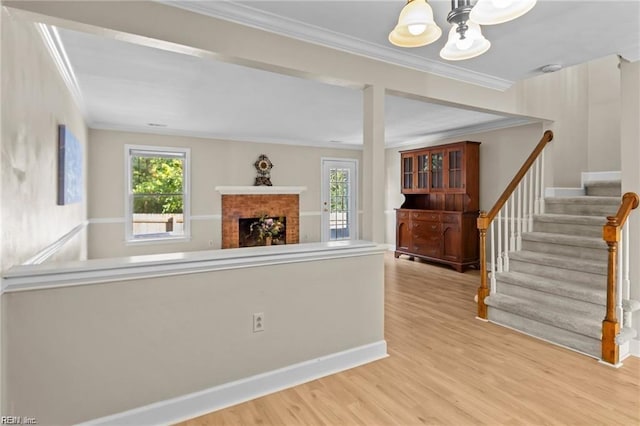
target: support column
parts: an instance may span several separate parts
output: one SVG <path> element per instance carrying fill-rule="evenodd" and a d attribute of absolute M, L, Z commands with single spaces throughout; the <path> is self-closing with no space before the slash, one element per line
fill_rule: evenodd
<path fill-rule="evenodd" d="M 3 332 L 4 326 L 2 319 L 4 315 L 2 311 L 3 300 L 4 296 L 0 296 L 0 413 L 3 415 L 8 412 L 8 405 L 5 400 L 6 374 L 7 371 L 4 353 L 5 349 Z M 2 67 L 2 50 L 3 33 L 4 29 L 2 24 L 5 19 L 6 10 L 0 6 L 0 180 L 3 175 L 1 155 L 4 150 L 4 136 L 2 130 L 4 119 L 2 108 L 5 102 L 2 91 L 3 74 Z M 2 214 L 3 202 L 2 193 L 2 189 L 4 185 L 0 185 L 0 217 Z M 3 245 L 0 240 L 0 259 L 2 259 Z M 0 219 L 0 235 L 3 235 L 2 222 Z M 0 272 L 3 264 L 0 260 Z"/>
<path fill-rule="evenodd" d="M 640 98 L 640 62 L 630 63 L 621 59 L 620 64 L 621 82 L 621 118 L 620 122 L 622 193 L 633 192 L 640 194 L 640 143 Z M 630 264 L 631 298 L 640 301 L 640 267 L 638 263 L 640 256 L 640 238 L 636 237 L 640 234 L 640 211 L 634 209 L 628 219 L 631 233 L 629 243 Z M 630 349 L 636 356 L 640 356 L 640 341 L 637 336 Z M 637 312 L 634 316 L 634 328 L 640 332 L 640 316 Z"/>
<path fill-rule="evenodd" d="M 363 91 L 363 140 L 364 144 L 362 174 L 362 185 L 363 215 L 362 238 L 379 243 L 384 243 L 385 235 L 384 197 L 385 191 L 385 145 L 384 114 L 384 100 L 385 92 L 383 87 L 377 86 L 367 86 Z"/>

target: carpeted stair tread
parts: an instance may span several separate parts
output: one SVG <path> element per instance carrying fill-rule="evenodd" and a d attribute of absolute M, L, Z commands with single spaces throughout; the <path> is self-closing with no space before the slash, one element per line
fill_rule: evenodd
<path fill-rule="evenodd" d="M 599 181 L 589 182 L 585 184 L 585 191 L 587 196 L 610 196 L 621 197 L 622 193 L 622 186 L 620 180 L 609 180 L 607 181 Z"/>
<path fill-rule="evenodd" d="M 561 197 L 546 198 L 545 201 L 546 204 L 578 204 L 601 205 L 610 205 L 615 206 L 619 205 L 621 201 L 620 197 L 610 196 L 588 196 L 587 195 L 583 196 Z"/>
<path fill-rule="evenodd" d="M 558 214 L 546 213 L 542 215 L 534 215 L 534 220 L 542 222 L 562 223 L 573 224 L 601 226 L 605 225 L 607 221 L 605 216 L 572 215 L 566 214 Z"/>
<path fill-rule="evenodd" d="M 509 272 L 496 273 L 496 281 L 503 282 L 549 294 L 591 303 L 601 305 L 606 305 L 606 287 L 604 281 L 601 286 L 590 285 L 586 283 L 579 283 L 568 281 L 555 280 L 551 278 L 511 271 Z"/>
<path fill-rule="evenodd" d="M 485 298 L 485 303 L 489 306 L 502 310 L 546 324 L 596 339 L 601 339 L 601 331 L 602 319 L 594 316 L 585 316 L 583 312 L 569 309 L 564 306 L 560 307 L 544 304 L 500 294 L 493 294 Z"/>
<path fill-rule="evenodd" d="M 496 308 L 490 308 L 488 312 L 488 320 L 494 323 L 505 326 L 544 340 L 582 353 L 593 357 L 599 359 L 601 355 L 601 343 L 600 339 L 596 339 L 551 325 L 540 322 L 503 310 Z"/>
<path fill-rule="evenodd" d="M 605 260 L 601 262 L 588 259 L 581 259 L 572 257 L 557 255 L 550 255 L 529 251 L 521 250 L 523 251 L 511 252 L 509 254 L 510 260 L 516 260 L 569 270 L 591 273 L 592 274 L 607 275 L 607 264 Z"/>
<path fill-rule="evenodd" d="M 578 235 L 571 235 L 554 233 L 540 232 L 527 232 L 522 234 L 522 239 L 524 240 L 540 242 L 551 243 L 573 246 L 580 247 L 601 248 L 606 250 L 607 246 L 602 238 L 577 236 Z"/>

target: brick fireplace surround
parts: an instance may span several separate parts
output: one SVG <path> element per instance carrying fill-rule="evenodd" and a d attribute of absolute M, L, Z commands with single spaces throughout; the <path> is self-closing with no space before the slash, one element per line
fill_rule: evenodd
<path fill-rule="evenodd" d="M 221 193 L 222 239 L 221 245 L 222 249 L 239 247 L 239 220 L 242 219 L 259 217 L 264 214 L 270 217 L 286 217 L 285 244 L 294 244 L 299 242 L 299 193 L 307 188 L 301 187 L 218 187 L 215 189 Z"/>

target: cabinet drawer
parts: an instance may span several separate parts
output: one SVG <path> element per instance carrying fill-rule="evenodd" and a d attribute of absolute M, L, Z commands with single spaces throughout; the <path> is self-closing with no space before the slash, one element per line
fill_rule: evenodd
<path fill-rule="evenodd" d="M 413 251 L 417 254 L 433 257 L 439 257 L 441 254 L 441 250 L 439 245 L 437 246 L 414 244 L 413 247 Z"/>
<path fill-rule="evenodd" d="M 406 211 L 398 210 L 396 211 L 397 215 L 397 219 L 407 219 L 410 217 L 410 213 Z"/>
<path fill-rule="evenodd" d="M 439 212 L 432 212 L 428 211 L 422 212 L 418 212 L 414 211 L 413 213 L 412 211 L 412 218 L 418 220 L 428 221 L 433 222 L 438 222 L 441 220 L 441 216 Z"/>
<path fill-rule="evenodd" d="M 442 236 L 439 234 L 415 235 L 414 233 L 413 238 L 414 244 L 421 246 L 436 247 L 440 247 L 442 240 Z"/>
<path fill-rule="evenodd" d="M 442 216 L 442 222 L 460 224 L 461 219 L 461 215 L 460 214 L 452 213 L 443 213 Z"/>
<path fill-rule="evenodd" d="M 438 222 L 418 221 L 413 221 L 412 226 L 412 230 L 414 234 L 418 233 L 441 233 L 442 229 L 442 225 Z"/>

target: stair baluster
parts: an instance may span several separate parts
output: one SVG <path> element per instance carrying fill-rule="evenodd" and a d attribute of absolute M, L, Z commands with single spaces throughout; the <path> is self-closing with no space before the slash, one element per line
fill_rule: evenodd
<path fill-rule="evenodd" d="M 522 187 L 522 198 L 523 206 L 522 211 L 523 209 L 522 222 L 522 230 L 521 234 L 527 232 L 528 230 L 528 184 L 527 184 L 529 173 L 527 172 L 523 178 Z"/>
<path fill-rule="evenodd" d="M 544 176 L 545 172 L 544 170 L 545 158 L 544 151 L 542 151 L 540 160 L 541 168 L 539 180 L 540 182 L 540 209 L 539 214 L 544 214 L 545 212 L 545 196 L 544 191 L 545 193 L 544 184 Z"/>
<path fill-rule="evenodd" d="M 535 197 L 534 211 L 536 215 L 540 213 L 541 191 L 540 185 L 541 177 L 540 167 L 541 159 L 538 157 L 535 162 L 536 177 L 535 182 L 535 193 L 534 197 Z"/>
<path fill-rule="evenodd" d="M 508 272 L 510 268 L 509 263 L 509 254 L 508 256 L 509 248 L 509 216 L 508 203 L 505 203 L 504 208 L 503 208 L 505 212 L 504 217 L 504 241 L 503 264 L 503 268 L 504 272 Z"/>
<path fill-rule="evenodd" d="M 503 264 L 502 241 L 502 211 L 498 211 L 497 222 L 498 225 L 497 228 L 497 272 L 503 272 Z M 493 257 L 493 252 L 492 255 Z"/>
<path fill-rule="evenodd" d="M 482 211 L 477 221 L 480 237 L 480 259 L 481 279 L 477 294 L 478 312 L 478 318 L 487 320 L 487 307 L 484 300 L 495 288 L 495 270 L 494 231 L 492 223 L 504 206 L 505 214 L 505 243 L 502 270 L 509 271 L 509 264 L 508 251 L 520 250 L 523 222 L 523 205 L 525 204 L 523 191 L 527 191 L 523 180 L 528 171 L 538 162 L 539 157 L 542 157 L 541 166 L 541 173 L 537 175 L 536 186 L 540 179 L 540 209 L 544 212 L 544 201 L 541 194 L 544 188 L 542 180 L 544 173 L 544 148 L 553 138 L 553 133 L 547 130 L 533 151 L 526 160 L 516 175 L 507 187 L 489 213 Z M 487 283 L 488 274 L 487 269 L 486 235 L 490 225 L 491 227 L 490 234 L 491 246 L 490 251 L 492 276 L 490 289 Z M 511 204 L 510 210 L 511 216 L 511 222 L 509 226 L 509 199 Z M 518 210 L 517 215 L 517 239 L 516 236 L 516 209 Z M 501 226 L 500 220 L 497 226 Z M 517 189 L 517 194 L 513 194 Z"/>
<path fill-rule="evenodd" d="M 496 275 L 495 254 L 494 231 L 494 223 L 492 222 L 490 226 L 490 239 L 491 261 L 491 292 L 496 292 Z"/>
<path fill-rule="evenodd" d="M 533 226 L 534 206 L 533 208 L 534 203 L 533 182 L 535 180 L 534 171 L 535 171 L 533 167 L 529 172 L 529 207 L 528 228 L 528 232 L 533 231 Z"/>
<path fill-rule="evenodd" d="M 510 239 L 509 251 L 516 251 L 516 237 L 515 239 L 516 234 L 515 230 L 516 228 L 515 223 L 516 225 L 516 217 L 515 213 L 516 211 L 515 196 L 512 196 L 510 199 L 511 218 Z"/>
<path fill-rule="evenodd" d="M 515 250 L 520 252 L 521 248 L 522 238 L 521 240 L 522 233 L 523 211 L 523 205 L 522 182 L 519 182 L 517 189 L 517 203 L 518 207 L 517 218 L 517 224 L 516 245 Z"/>

